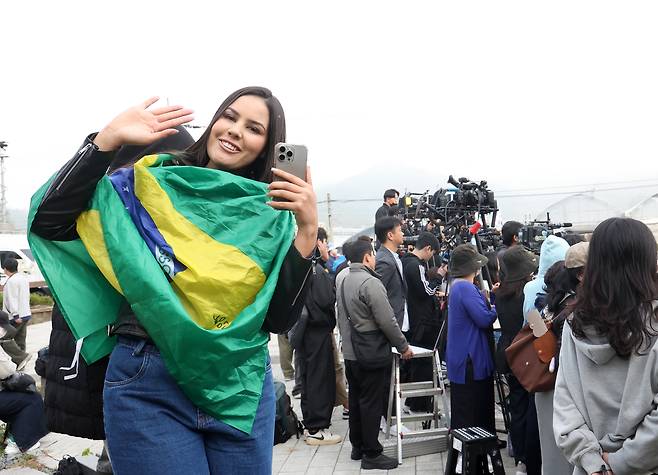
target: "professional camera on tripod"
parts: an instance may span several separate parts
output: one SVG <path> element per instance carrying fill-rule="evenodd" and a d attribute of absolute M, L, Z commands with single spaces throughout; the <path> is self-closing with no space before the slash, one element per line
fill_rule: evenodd
<path fill-rule="evenodd" d="M 521 229 L 519 232 L 519 239 L 522 245 L 533 252 L 539 254 L 542 243 L 551 235 L 561 236 L 564 233 L 560 231 L 561 229 L 571 227 L 573 223 L 557 223 L 551 222 L 549 213 L 546 213 L 546 220 L 535 220 L 527 222 Z"/>
<path fill-rule="evenodd" d="M 437 235 L 441 243 L 441 253 L 447 260 L 450 251 L 460 244 L 472 241 L 475 235 L 479 251 L 483 252 L 497 247 L 500 237 L 494 227 L 498 209 L 494 194 L 488 187 L 486 181 L 475 182 L 465 178 L 454 179 L 451 174 L 447 181 L 456 188 L 448 189 L 442 188 L 433 193 L 406 193 L 400 201 L 398 216 L 403 222 L 403 232 L 405 236 L 405 243 L 413 244 L 421 231 L 429 231 Z"/>

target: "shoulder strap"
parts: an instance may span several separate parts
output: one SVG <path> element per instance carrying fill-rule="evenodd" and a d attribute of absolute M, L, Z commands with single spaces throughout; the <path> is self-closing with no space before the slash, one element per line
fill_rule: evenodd
<path fill-rule="evenodd" d="M 353 323 L 348 310 L 346 303 L 344 292 L 345 279 L 348 277 L 346 275 L 345 277 L 341 283 L 340 287 L 341 299 L 348 320 L 353 326 Z"/>

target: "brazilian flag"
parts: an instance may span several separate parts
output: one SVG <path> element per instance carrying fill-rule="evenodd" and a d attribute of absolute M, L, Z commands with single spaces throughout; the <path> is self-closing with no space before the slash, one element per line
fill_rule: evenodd
<path fill-rule="evenodd" d="M 244 432 L 250 433 L 261 394 L 266 364 L 268 336 L 261 328 L 275 288 L 280 268 L 294 236 L 293 214 L 268 207 L 265 184 L 220 171 L 192 166 L 164 166 L 173 157 L 162 154 L 144 157 L 131 168 L 123 169 L 100 179 L 88 209 L 79 216 L 76 225 L 80 239 L 73 241 L 48 241 L 30 232 L 28 237 L 32 251 L 76 339 L 83 339 L 81 354 L 89 364 L 108 354 L 115 344 L 114 338 L 107 335 L 107 327 L 116 321 L 120 309 L 126 300 L 159 349 L 169 372 L 192 402 L 206 413 Z M 29 227 L 48 187 L 47 183 L 32 197 Z"/>

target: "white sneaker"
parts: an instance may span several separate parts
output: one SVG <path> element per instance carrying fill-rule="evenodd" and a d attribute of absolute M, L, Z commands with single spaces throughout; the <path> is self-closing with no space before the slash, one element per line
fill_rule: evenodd
<path fill-rule="evenodd" d="M 7 442 L 4 453 L 7 455 L 14 455 L 20 453 L 20 450 L 17 445 L 12 439 L 8 439 Z"/>
<path fill-rule="evenodd" d="M 380 426 L 380 430 L 385 433 L 386 431 L 387 424 L 386 420 L 383 416 L 381 419 Z M 392 434 L 396 434 L 397 432 L 397 424 L 392 424 L 390 429 L 390 433 Z M 401 424 L 401 433 L 404 434 L 410 432 L 410 428 L 409 430 L 404 424 Z"/>
<path fill-rule="evenodd" d="M 6 446 L 4 451 L 5 455 L 10 456 L 20 454 L 21 452 L 18 446 L 13 440 L 9 439 Z M 35 451 L 40 447 L 40 443 L 38 441 L 37 443 L 24 452 L 29 453 Z"/>
<path fill-rule="evenodd" d="M 402 434 L 406 434 L 412 431 L 403 424 L 401 424 L 400 427 L 400 431 Z M 391 427 L 391 433 L 395 434 L 398 432 L 397 425 L 398 424 L 393 424 Z"/>
<path fill-rule="evenodd" d="M 322 429 L 318 431 L 314 434 L 310 434 L 306 428 L 304 431 L 304 437 L 306 444 L 313 446 L 328 445 L 333 445 L 341 442 L 342 438 L 340 435 L 334 434 L 328 429 Z"/>
<path fill-rule="evenodd" d="M 526 466 L 523 462 L 519 462 L 516 467 L 516 475 L 525 475 L 527 474 L 527 470 Z"/>

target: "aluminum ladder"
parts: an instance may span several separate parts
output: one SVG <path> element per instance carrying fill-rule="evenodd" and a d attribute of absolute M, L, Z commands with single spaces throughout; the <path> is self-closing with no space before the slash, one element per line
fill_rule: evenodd
<path fill-rule="evenodd" d="M 389 392 L 384 447 L 384 454 L 393 457 L 397 456 L 398 463 L 401 464 L 403 457 L 412 457 L 445 451 L 448 449 L 449 421 L 448 401 L 444 383 L 444 372 L 441 366 L 441 361 L 437 350 L 411 346 L 414 355 L 411 359 L 424 358 L 432 358 L 433 380 L 429 381 L 405 383 L 400 383 L 400 353 L 393 347 L 393 359 L 391 369 L 391 381 Z M 402 398 L 418 396 L 433 396 L 433 411 L 426 413 L 402 414 Z M 403 422 L 421 422 L 430 421 L 429 429 L 416 430 L 401 434 L 399 421 Z M 395 423 L 397 427 L 395 444 L 385 443 L 390 440 L 391 427 Z M 393 404 L 395 405 L 397 417 L 392 415 Z M 441 397 L 443 411 L 439 406 L 439 396 Z"/>

